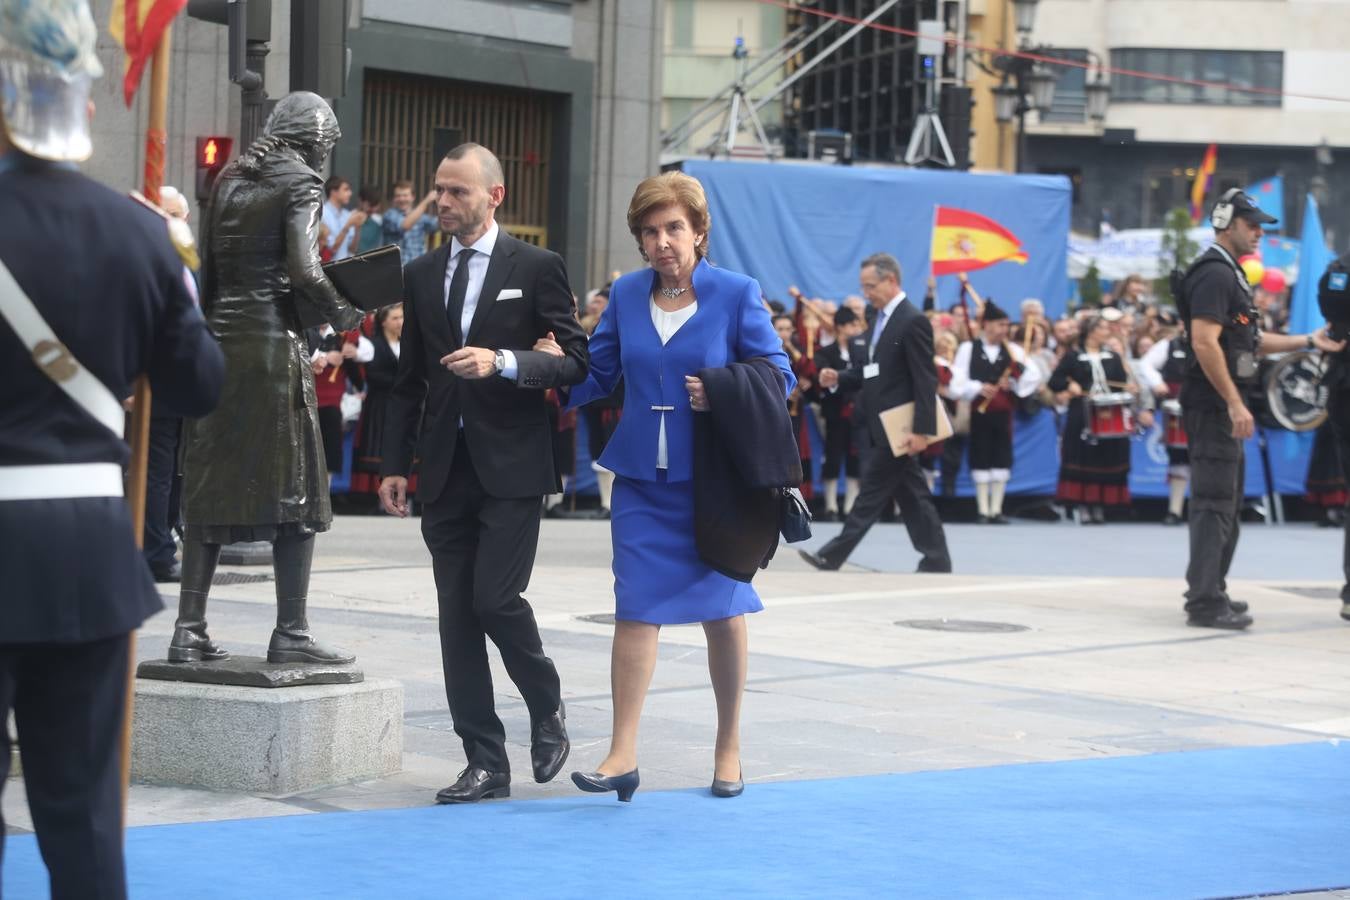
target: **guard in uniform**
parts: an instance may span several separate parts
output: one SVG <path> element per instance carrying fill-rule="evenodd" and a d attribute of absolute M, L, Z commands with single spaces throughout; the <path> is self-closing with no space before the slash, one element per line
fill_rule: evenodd
<path fill-rule="evenodd" d="M 1226 591 L 1226 577 L 1238 543 L 1240 510 L 1244 494 L 1244 441 L 1254 433 L 1254 418 L 1247 405 L 1247 392 L 1256 385 L 1258 355 L 1316 348 L 1335 353 L 1345 345 L 1328 340 L 1324 331 L 1308 335 L 1261 334 L 1252 288 L 1236 260 L 1258 249 L 1263 225 L 1277 222 L 1239 188 L 1226 191 L 1211 213 L 1210 222 L 1216 233 L 1216 242 L 1193 262 L 1179 281 L 1179 305 L 1191 342 L 1191 355 L 1181 392 L 1185 428 L 1189 438 L 1192 490 L 1189 524 L 1190 548 L 1185 609 L 1188 625 L 1236 630 L 1246 629 L 1253 621 L 1244 602 L 1231 600 Z"/>
<path fill-rule="evenodd" d="M 0 382 L 7 390 L 0 412 L 0 569 L 6 582 L 0 608 L 0 789 L 8 772 L 12 752 L 3 722 L 14 710 L 28 800 L 54 898 L 125 898 L 121 820 L 120 749 L 129 662 L 129 634 L 163 605 L 137 544 L 123 490 L 123 468 L 128 459 L 120 398 L 132 395 L 136 376 L 149 374 L 156 409 L 181 416 L 203 415 L 216 404 L 223 381 L 223 357 L 194 302 L 183 263 L 170 242 L 163 217 L 78 173 L 70 162 L 89 157 L 88 101 L 91 80 L 102 73 L 95 53 L 96 29 L 85 0 L 53 0 L 38 4 L 0 2 L 0 210 L 0 363 Z"/>
<path fill-rule="evenodd" d="M 1350 474 L 1350 351 L 1344 348 L 1331 354 L 1322 383 L 1328 389 L 1328 418 L 1334 434 L 1342 472 Z M 1319 307 L 1324 318 L 1331 323 L 1330 338 L 1343 341 L 1350 336 L 1350 253 L 1331 264 L 1319 281 L 1318 290 Z M 1350 501 L 1341 522 L 1344 530 L 1343 567 L 1345 582 L 1341 592 L 1342 607 L 1340 613 L 1341 618 L 1350 621 Z"/>
<path fill-rule="evenodd" d="M 961 345 L 953 363 L 952 393 L 957 399 L 971 402 L 970 429 L 968 442 L 969 464 L 975 487 L 979 524 L 1008 524 L 1008 519 L 1003 514 L 1003 501 L 1013 462 L 1013 417 L 1015 398 L 1032 396 L 1041 384 L 1040 370 L 1026 366 L 1022 347 L 1008 342 L 1009 316 L 990 299 L 984 304 L 981 319 L 981 336 Z"/>

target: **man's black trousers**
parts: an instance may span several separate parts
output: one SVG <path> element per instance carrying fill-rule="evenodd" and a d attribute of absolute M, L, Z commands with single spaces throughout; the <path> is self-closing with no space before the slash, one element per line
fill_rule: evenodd
<path fill-rule="evenodd" d="M 1350 481 L 1350 389 L 1344 388 L 1330 392 L 1328 411 L 1336 441 L 1337 452 L 1343 477 Z M 1345 582 L 1341 592 L 1342 602 L 1350 602 L 1350 500 L 1346 506 L 1346 515 L 1344 520 L 1343 571 Z"/>
<path fill-rule="evenodd" d="M 923 558 L 920 566 L 930 571 L 950 571 L 951 563 L 942 523 L 918 460 L 912 455 L 893 457 L 888 445 L 874 443 L 865 450 L 860 492 L 840 533 L 818 551 L 818 555 L 833 566 L 842 565 L 894 497 L 898 502 L 911 543 Z"/>
<path fill-rule="evenodd" d="M 10 709 L 15 713 L 25 786 L 40 851 L 49 872 L 52 900 L 123 900 L 126 896 L 123 850 L 120 752 L 127 686 L 128 639 L 127 635 L 86 643 L 60 644 L 0 644 L 0 791 L 10 768 L 11 748 L 6 722 Z M 3 856 L 4 822 L 0 817 L 0 860 Z"/>
<path fill-rule="evenodd" d="M 423 508 L 422 531 L 432 557 L 438 596 L 442 660 L 448 701 L 456 733 L 462 738 L 469 765 L 501 773 L 509 772 L 503 726 L 496 713 L 485 635 L 497 646 L 506 669 L 527 704 L 532 722 L 539 722 L 557 710 L 561 701 L 559 677 L 551 660 L 545 656 L 533 611 L 521 595 L 529 583 L 537 547 L 542 497 L 501 499 L 487 495 L 476 472 L 463 434 L 456 445 L 450 475 L 441 496 Z"/>
<path fill-rule="evenodd" d="M 1185 609 L 1192 617 L 1203 618 L 1224 613 L 1228 607 L 1226 579 L 1236 548 L 1240 531 L 1239 518 L 1244 496 L 1245 456 L 1243 441 L 1232 437 L 1232 424 L 1226 409 L 1185 409 L 1183 417 L 1188 438 L 1191 470 L 1189 525 L 1190 556 L 1186 574 L 1187 585 Z"/>

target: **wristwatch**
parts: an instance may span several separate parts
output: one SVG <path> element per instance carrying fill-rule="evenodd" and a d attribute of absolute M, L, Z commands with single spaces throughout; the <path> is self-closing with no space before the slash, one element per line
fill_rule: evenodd
<path fill-rule="evenodd" d="M 494 356 L 494 367 L 497 373 L 499 374 L 504 371 L 506 364 L 506 357 L 504 351 L 500 350 L 496 350 Z"/>
<path fill-rule="evenodd" d="M 1305 336 L 1306 349 L 1310 351 L 1315 348 L 1314 336 L 1310 333 Z"/>

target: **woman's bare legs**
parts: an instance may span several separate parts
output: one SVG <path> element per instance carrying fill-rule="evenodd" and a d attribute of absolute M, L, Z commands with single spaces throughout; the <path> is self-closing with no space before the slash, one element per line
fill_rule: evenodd
<path fill-rule="evenodd" d="M 656 662 L 660 626 L 643 622 L 619 620 L 616 624 L 612 647 L 611 670 L 611 685 L 613 704 L 613 730 L 609 753 L 597 769 L 602 775 L 613 776 L 625 774 L 637 768 L 637 739 L 641 714 Z"/>
<path fill-rule="evenodd" d="M 717 707 L 718 728 L 715 749 L 715 779 L 734 782 L 740 778 L 740 752 L 739 727 L 740 711 L 747 671 L 748 641 L 745 619 L 743 615 L 703 623 L 707 643 L 709 669 Z"/>

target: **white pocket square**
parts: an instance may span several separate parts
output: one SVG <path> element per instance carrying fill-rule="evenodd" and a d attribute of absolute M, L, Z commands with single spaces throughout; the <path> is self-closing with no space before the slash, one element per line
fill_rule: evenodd
<path fill-rule="evenodd" d="M 499 293 L 496 299 L 499 301 L 523 298 L 523 292 L 519 289 L 502 289 Z"/>

